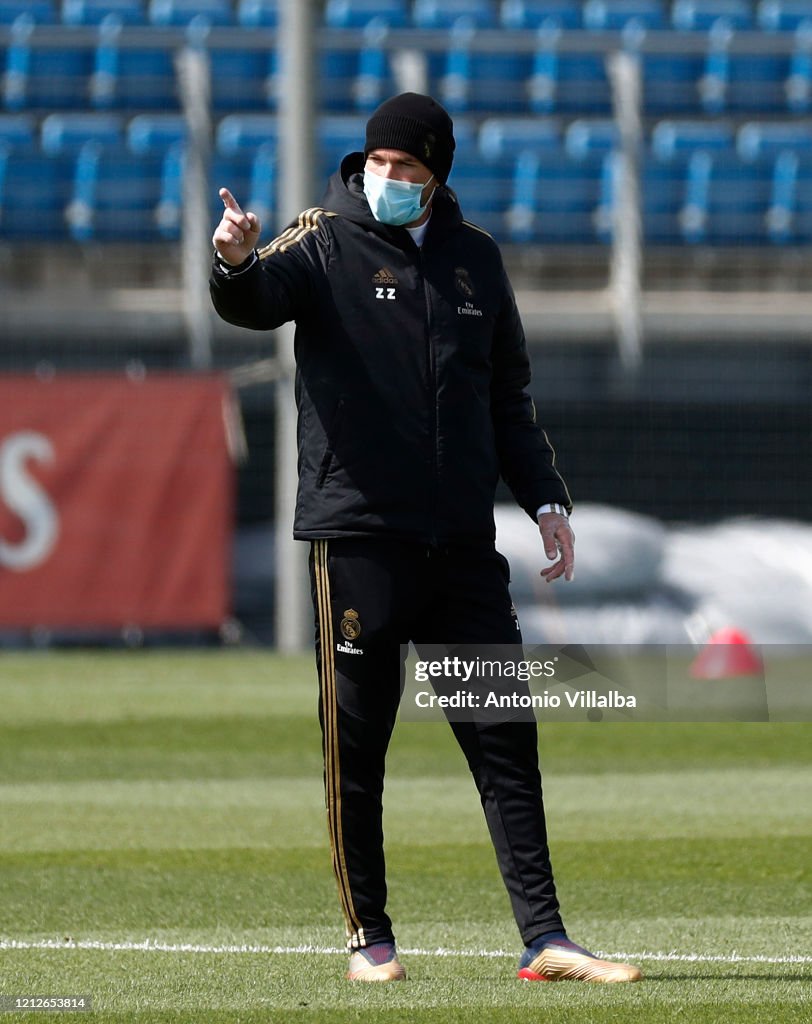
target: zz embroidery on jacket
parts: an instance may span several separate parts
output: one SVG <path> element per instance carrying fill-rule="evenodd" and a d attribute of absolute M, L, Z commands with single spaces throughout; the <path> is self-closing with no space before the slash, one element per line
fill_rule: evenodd
<path fill-rule="evenodd" d="M 390 270 L 385 267 L 383 267 L 373 275 L 372 282 L 375 288 L 375 298 L 381 300 L 387 300 L 391 301 L 396 300 L 396 287 L 398 280 Z"/>

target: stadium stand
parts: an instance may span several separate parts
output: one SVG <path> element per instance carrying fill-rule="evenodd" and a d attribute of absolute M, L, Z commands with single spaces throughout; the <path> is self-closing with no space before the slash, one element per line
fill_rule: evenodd
<path fill-rule="evenodd" d="M 610 212 L 617 193 L 617 132 L 612 122 L 612 93 L 606 70 L 606 46 L 625 49 L 642 67 L 644 141 L 640 158 L 640 200 L 644 237 L 651 246 L 792 246 L 808 235 L 807 196 L 809 129 L 800 119 L 812 106 L 812 4 L 801 0 L 326 0 L 322 17 L 325 47 L 319 55 L 318 176 L 324 178 L 362 137 L 364 116 L 401 84 L 396 59 L 400 32 L 426 38 L 426 87 L 436 92 L 464 129 L 452 180 L 468 217 L 478 219 L 501 240 L 534 245 L 607 244 L 612 239 Z M 36 183 L 60 180 L 43 219 L 42 239 L 95 237 L 96 196 L 113 196 L 105 178 L 115 144 L 136 158 L 132 166 L 157 180 L 165 231 L 178 233 L 179 207 L 177 175 L 183 172 L 184 132 L 174 57 L 187 31 L 210 60 L 215 163 L 234 174 L 271 213 L 274 196 L 279 66 L 273 31 L 278 27 L 278 0 L 65 0 L 62 4 L 0 0 L 4 192 L 10 175 L 22 173 L 23 155 Z M 130 231 L 123 215 L 115 237 L 143 241 L 140 224 Z M 156 180 L 144 187 L 144 209 L 154 200 Z M 82 194 L 78 198 L 79 156 L 82 153 Z"/>

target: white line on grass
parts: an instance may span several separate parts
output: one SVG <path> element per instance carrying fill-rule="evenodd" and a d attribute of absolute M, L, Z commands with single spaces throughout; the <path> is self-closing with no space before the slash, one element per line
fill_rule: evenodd
<path fill-rule="evenodd" d="M 346 948 L 309 945 L 289 946 L 274 946 L 250 944 L 230 945 L 214 945 L 161 942 L 154 940 L 112 942 L 108 941 L 66 939 L 20 940 L 0 938 L 0 950 L 81 950 L 213 954 L 260 954 L 291 955 L 311 953 L 324 955 L 333 954 L 347 955 Z M 743 955 L 736 952 L 721 955 L 669 952 L 615 952 L 599 951 L 598 955 L 611 959 L 671 962 L 721 963 L 812 964 L 812 956 L 792 955 L 781 956 Z M 411 956 L 503 958 L 513 959 L 517 955 L 515 951 L 492 950 L 457 950 L 440 947 L 435 949 L 401 948 L 400 953 Z"/>

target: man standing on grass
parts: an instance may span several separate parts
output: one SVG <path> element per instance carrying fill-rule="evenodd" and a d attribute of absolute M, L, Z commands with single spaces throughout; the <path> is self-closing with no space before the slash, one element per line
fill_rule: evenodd
<path fill-rule="evenodd" d="M 546 555 L 555 563 L 541 572 L 548 582 L 573 575 L 573 537 L 568 520 L 570 499 L 527 391 L 530 374 L 523 329 L 497 245 L 489 235 L 466 221 L 447 182 L 455 148 L 452 120 L 432 98 L 407 92 L 382 103 L 367 124 L 364 151 L 347 156 L 329 182 L 322 207 L 307 210 L 277 238 L 257 252 L 261 224 L 223 187 L 224 216 L 214 232 L 213 303 L 225 321 L 267 331 L 295 319 L 299 429 L 299 486 L 293 536 L 311 542 L 310 569 L 315 618 L 330 846 L 351 953 L 348 978 L 356 981 L 403 980 L 387 905 L 381 810 L 385 756 L 399 705 L 403 667 L 400 646 L 410 640 L 448 644 L 516 644 L 522 642 L 509 594 L 507 561 L 494 549 L 494 495 L 500 473 L 539 529 Z M 634 981 L 641 977 L 637 967 L 600 960 L 568 939 L 560 915 L 548 850 L 534 720 L 450 723 L 471 769 L 525 949 L 518 976 L 530 980 Z"/>

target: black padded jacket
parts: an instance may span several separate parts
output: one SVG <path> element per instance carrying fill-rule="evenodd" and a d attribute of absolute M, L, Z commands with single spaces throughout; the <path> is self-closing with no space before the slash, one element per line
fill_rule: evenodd
<path fill-rule="evenodd" d="M 500 473 L 531 519 L 542 504 L 552 501 L 570 507 L 569 493 L 554 465 L 554 455 L 527 391 L 530 371 L 522 325 L 497 245 L 488 234 L 464 220 L 454 194 L 444 186 L 436 190 L 424 245 L 418 249 L 405 228 L 386 226 L 374 220 L 362 190 L 362 154 L 350 154 L 330 180 L 322 207 L 305 211 L 244 270 L 226 275 L 215 261 L 211 282 L 212 299 L 219 315 L 232 324 L 265 331 L 295 319 L 299 484 L 294 524 L 295 538 L 382 537 L 438 545 L 491 543 L 494 537 L 494 497 Z"/>

